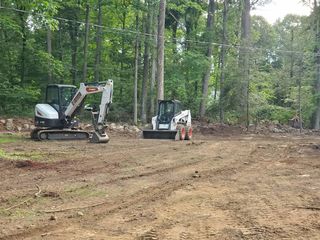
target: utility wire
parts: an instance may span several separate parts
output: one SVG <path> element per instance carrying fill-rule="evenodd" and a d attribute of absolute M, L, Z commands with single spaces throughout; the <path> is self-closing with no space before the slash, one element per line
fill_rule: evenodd
<path fill-rule="evenodd" d="M 221 47 L 223 46 L 231 48 L 235 48 L 239 50 L 248 50 L 253 51 L 260 50 L 274 52 L 286 53 L 301 54 L 301 55 L 310 54 L 314 55 L 314 52 L 304 51 L 306 52 L 290 50 L 271 49 L 254 47 L 244 46 L 237 44 L 231 45 L 233 44 L 225 44 L 214 42 L 191 40 L 185 39 L 183 43 L 187 42 L 199 44 L 207 44 L 205 45 L 212 44 L 213 46 L 217 46 Z M 108 27 L 103 25 L 99 25 L 94 23 L 89 23 L 90 26 L 106 29 L 107 32 L 120 33 L 126 34 L 127 33 L 137 35 L 141 35 L 145 36 L 156 37 L 156 35 L 154 34 L 149 33 L 145 33 L 128 29 L 123 29 Z M 15 8 L 11 8 L 0 6 L 0 9 L 12 10 L 13 11 L 27 13 L 33 15 L 38 15 L 44 17 L 44 15 L 40 13 L 36 13 L 28 11 Z M 58 17 L 51 17 L 54 19 L 69 22 L 77 23 L 85 25 L 86 23 L 81 21 Z M 166 42 L 172 42 L 172 40 L 176 40 L 180 41 L 182 39 L 176 38 L 171 38 L 169 39 L 165 39 Z"/>

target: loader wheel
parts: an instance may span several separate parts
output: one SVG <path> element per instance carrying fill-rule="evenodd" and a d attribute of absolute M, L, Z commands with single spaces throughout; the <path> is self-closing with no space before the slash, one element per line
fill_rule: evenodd
<path fill-rule="evenodd" d="M 185 140 L 186 136 L 186 128 L 185 127 L 181 127 L 179 131 L 180 136 L 180 140 Z"/>
<path fill-rule="evenodd" d="M 186 140 L 192 140 L 193 132 L 193 131 L 192 127 L 187 127 L 186 130 Z"/>

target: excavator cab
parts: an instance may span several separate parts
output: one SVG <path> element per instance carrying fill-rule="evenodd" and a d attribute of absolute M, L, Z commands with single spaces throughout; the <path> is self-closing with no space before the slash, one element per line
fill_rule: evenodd
<path fill-rule="evenodd" d="M 46 91 L 46 100 L 45 102 L 53 107 L 58 112 L 60 117 L 63 114 L 70 103 L 74 96 L 77 91 L 77 89 L 75 86 L 71 85 L 51 84 L 53 85 L 48 85 Z"/>

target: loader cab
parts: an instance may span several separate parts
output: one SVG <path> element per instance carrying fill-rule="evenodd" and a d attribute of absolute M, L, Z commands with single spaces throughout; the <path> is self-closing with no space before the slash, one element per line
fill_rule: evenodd
<path fill-rule="evenodd" d="M 164 101 L 159 101 L 157 125 L 158 130 L 159 129 L 169 129 L 172 118 L 176 115 L 181 112 L 182 109 L 180 101 L 176 100 L 162 100 Z"/>
<path fill-rule="evenodd" d="M 52 84 L 47 86 L 46 93 L 46 103 L 50 105 L 54 108 L 56 109 L 59 114 L 60 117 L 64 112 L 70 103 L 73 98 L 75 93 L 76 93 L 77 89 L 75 86 L 71 85 Z"/>

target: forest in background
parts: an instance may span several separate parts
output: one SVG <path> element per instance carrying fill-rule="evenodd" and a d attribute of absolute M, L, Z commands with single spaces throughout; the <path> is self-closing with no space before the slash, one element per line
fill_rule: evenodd
<path fill-rule="evenodd" d="M 164 99 L 179 99 L 192 113 L 193 117 L 234 124 L 238 123 L 247 125 L 267 120 L 287 124 L 289 119 L 301 115 L 304 127 L 320 129 L 320 4 L 318 0 L 303 1 L 313 9 L 310 16 L 289 15 L 272 25 L 261 16 L 250 16 L 250 12 L 255 6 L 269 2 L 261 0 L 88 0 L 0 0 L 0 116 L 32 116 L 35 104 L 42 101 L 46 84 L 58 83 L 79 85 L 80 82 L 94 82 L 114 79 L 114 98 L 109 118 L 114 121 L 147 122 L 155 113 L 158 93 L 158 26 L 159 6 L 165 6 L 165 25 L 164 38 Z"/>

